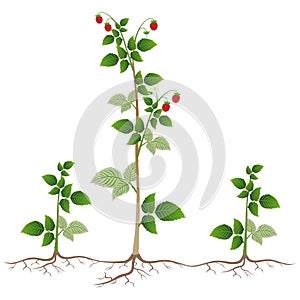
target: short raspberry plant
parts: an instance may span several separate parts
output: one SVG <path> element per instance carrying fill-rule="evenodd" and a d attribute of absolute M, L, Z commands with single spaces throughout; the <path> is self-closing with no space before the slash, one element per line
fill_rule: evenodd
<path fill-rule="evenodd" d="M 246 263 L 255 265 L 255 270 L 259 270 L 263 271 L 261 264 L 265 263 L 270 266 L 274 263 L 282 265 L 289 265 L 289 264 L 272 259 L 253 260 L 248 255 L 248 243 L 250 238 L 258 244 L 262 245 L 264 239 L 276 236 L 276 232 L 270 225 L 264 224 L 257 226 L 253 220 L 249 218 L 250 213 L 256 219 L 259 215 L 259 209 L 275 209 L 280 207 L 276 198 L 269 194 L 261 195 L 261 187 L 255 187 L 255 184 L 258 179 L 258 174 L 263 168 L 263 166 L 257 164 L 251 168 L 247 165 L 246 172 L 248 177 L 247 180 L 240 178 L 235 178 L 231 180 L 234 186 L 240 191 L 237 196 L 239 200 L 243 200 L 245 205 L 245 213 L 243 222 L 237 219 L 233 219 L 233 226 L 223 224 L 218 226 L 211 232 L 211 236 L 223 240 L 227 240 L 231 238 L 231 250 L 242 248 L 242 257 L 237 261 L 230 262 L 228 261 L 213 261 L 206 263 L 208 270 L 213 271 L 211 265 L 215 264 L 230 265 L 234 266 L 222 272 L 232 272 L 234 277 L 235 276 L 241 277 L 241 273 L 247 276 L 253 275 L 249 270 L 245 268 Z"/>
<path fill-rule="evenodd" d="M 139 160 L 141 152 L 145 147 L 153 156 L 158 151 L 164 151 L 172 149 L 166 138 L 154 133 L 158 126 L 172 127 L 172 119 L 166 114 L 170 109 L 170 103 L 167 99 L 168 95 L 175 97 L 175 102 L 179 101 L 179 94 L 177 90 L 170 90 L 158 95 L 157 86 L 163 79 L 159 74 L 151 72 L 143 76 L 142 70 L 136 71 L 136 64 L 143 62 L 143 55 L 158 45 L 153 40 L 148 38 L 149 32 L 144 26 L 148 21 L 150 30 L 155 31 L 158 27 L 157 21 L 149 18 L 142 22 L 135 34 L 126 39 L 124 35 L 128 32 L 127 25 L 130 19 L 124 18 L 118 21 L 104 11 L 97 15 L 107 16 L 106 22 L 111 22 L 112 26 L 111 34 L 106 35 L 103 40 L 103 46 L 115 44 L 117 52 L 111 52 L 104 56 L 100 65 L 104 67 L 119 66 L 120 74 L 130 70 L 132 74 L 133 84 L 133 90 L 128 95 L 116 94 L 107 102 L 120 108 L 121 113 L 130 110 L 134 110 L 134 121 L 127 119 L 121 119 L 112 124 L 113 128 L 121 133 L 129 135 L 127 145 L 135 148 L 134 161 L 124 170 L 118 170 L 112 167 L 108 167 L 96 174 L 92 181 L 96 185 L 112 189 L 112 197 L 117 198 L 131 191 L 135 194 L 136 212 L 135 227 L 132 252 L 127 260 L 116 262 L 111 260 L 111 264 L 131 264 L 130 271 L 113 276 L 108 276 L 105 272 L 104 277 L 100 279 L 99 286 L 115 282 L 120 279 L 125 279 L 125 283 L 133 283 L 128 276 L 137 272 L 141 278 L 149 276 L 149 272 L 155 270 L 152 264 L 168 262 L 167 260 L 149 261 L 142 258 L 140 254 L 139 243 L 140 230 L 141 226 L 153 234 L 157 234 L 156 217 L 163 221 L 174 221 L 185 217 L 181 209 L 174 203 L 169 201 L 158 203 L 158 193 L 152 193 L 145 196 L 141 202 L 140 177 Z M 147 117 L 143 119 L 139 113 L 142 106 Z M 148 263 L 149 271 L 144 269 Z M 139 262 L 142 266 L 138 267 Z M 143 32 L 144 36 L 140 37 Z"/>
<path fill-rule="evenodd" d="M 50 258 L 31 257 L 8 263 L 12 266 L 11 269 L 15 268 L 16 265 L 23 264 L 23 270 L 39 270 L 46 274 L 51 275 L 51 267 L 59 273 L 63 271 L 63 267 L 58 265 L 58 259 L 62 259 L 63 264 L 67 267 L 69 266 L 74 267 L 70 260 L 77 260 L 81 263 L 83 262 L 79 259 L 91 260 L 93 264 L 95 262 L 92 258 L 81 256 L 63 256 L 59 250 L 59 241 L 62 236 L 72 241 L 74 240 L 74 235 L 82 234 L 88 231 L 84 224 L 76 220 L 72 221 L 68 224 L 66 218 L 61 215 L 62 212 L 70 214 L 71 210 L 71 204 L 78 206 L 83 206 L 91 204 L 88 196 L 81 191 L 72 191 L 73 184 L 66 183 L 70 170 L 75 163 L 71 161 L 66 161 L 64 164 L 58 163 L 57 168 L 60 176 L 49 174 L 42 176 L 45 183 L 51 187 L 51 190 L 47 193 L 56 198 L 56 213 L 55 217 L 51 217 L 46 214 L 43 222 L 37 221 L 33 221 L 26 224 L 22 230 L 22 233 L 32 236 L 43 236 L 42 241 L 42 246 L 44 247 L 54 245 L 53 253 Z"/>

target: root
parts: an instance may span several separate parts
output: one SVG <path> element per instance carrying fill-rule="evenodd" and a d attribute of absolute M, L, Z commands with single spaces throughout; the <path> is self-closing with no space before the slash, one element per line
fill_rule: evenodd
<path fill-rule="evenodd" d="M 207 272 L 211 271 L 215 274 L 217 274 L 216 270 L 211 267 L 217 264 L 221 265 L 224 268 L 226 268 L 225 265 L 229 268 L 227 269 L 222 271 L 222 273 L 232 273 L 232 276 L 242 278 L 242 275 L 249 277 L 253 275 L 252 270 L 251 271 L 246 268 L 246 264 L 253 264 L 255 265 L 254 272 L 259 270 L 262 272 L 264 271 L 262 265 L 262 264 L 266 264 L 267 266 L 273 268 L 274 266 L 270 263 L 277 264 L 284 266 L 292 265 L 294 264 L 282 262 L 277 260 L 269 259 L 253 260 L 251 259 L 247 256 L 243 256 L 237 261 L 225 261 L 217 260 L 191 266 L 192 267 L 199 267 L 206 266 L 208 269 L 205 271 Z M 229 266 L 233 266 L 234 267 L 229 267 Z"/>
<path fill-rule="evenodd" d="M 6 262 L 6 264 L 10 265 L 10 270 L 15 269 L 17 265 L 22 265 L 24 271 L 28 270 L 31 272 L 35 270 L 42 272 L 43 275 L 47 275 L 52 276 L 51 271 L 55 270 L 57 274 L 64 272 L 64 269 L 67 269 L 69 267 L 75 269 L 75 262 L 79 263 L 79 264 L 83 265 L 87 262 L 89 262 L 91 267 L 100 262 L 104 262 L 89 257 L 83 256 L 72 256 L 68 257 L 63 256 L 59 252 L 55 253 L 49 258 L 30 257 L 16 261 L 12 262 Z M 58 264 L 61 259 L 61 266 Z"/>

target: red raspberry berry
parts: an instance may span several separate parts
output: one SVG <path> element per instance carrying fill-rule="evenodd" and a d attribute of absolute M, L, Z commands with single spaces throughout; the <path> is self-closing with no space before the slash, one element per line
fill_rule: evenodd
<path fill-rule="evenodd" d="M 169 111 L 170 107 L 170 102 L 167 101 L 163 103 L 165 104 L 162 105 L 162 110 L 165 112 Z"/>
<path fill-rule="evenodd" d="M 158 25 L 156 20 L 152 20 L 150 26 L 151 30 L 155 31 L 156 29 L 157 31 Z"/>
<path fill-rule="evenodd" d="M 108 33 L 109 32 L 112 30 L 112 27 L 109 22 L 106 22 L 105 25 L 105 29 Z"/>
<path fill-rule="evenodd" d="M 96 21 L 99 25 L 100 24 L 103 22 L 103 19 L 100 14 L 97 14 L 96 17 Z"/>
<path fill-rule="evenodd" d="M 172 98 L 172 100 L 174 103 L 178 103 L 180 100 L 180 93 L 175 93 Z"/>

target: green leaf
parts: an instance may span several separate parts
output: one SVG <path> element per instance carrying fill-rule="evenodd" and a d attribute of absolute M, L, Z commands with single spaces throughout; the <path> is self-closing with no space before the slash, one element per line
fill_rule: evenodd
<path fill-rule="evenodd" d="M 263 195 L 260 199 L 259 201 L 261 206 L 264 208 L 268 209 L 279 208 L 280 208 L 278 201 L 271 195 L 267 194 L 268 195 Z"/>
<path fill-rule="evenodd" d="M 224 240 L 228 239 L 233 235 L 233 231 L 231 227 L 225 224 L 224 224 L 217 226 L 212 232 L 210 235 L 211 236 L 220 239 L 224 239 Z"/>
<path fill-rule="evenodd" d="M 119 47 L 122 43 L 122 40 L 119 36 L 116 40 L 117 47 L 118 45 Z"/>
<path fill-rule="evenodd" d="M 251 174 L 250 177 L 252 180 L 257 180 L 258 178 L 255 174 Z"/>
<path fill-rule="evenodd" d="M 67 170 L 72 168 L 73 167 L 75 163 L 71 161 L 66 161 L 63 166 L 65 170 L 66 168 Z"/>
<path fill-rule="evenodd" d="M 126 26 L 129 20 L 129 18 L 124 18 L 120 21 L 120 25 L 122 26 Z"/>
<path fill-rule="evenodd" d="M 240 236 L 235 236 L 234 238 L 233 236 L 232 244 L 230 249 L 233 250 L 234 250 L 240 247 L 243 243 L 243 238 Z"/>
<path fill-rule="evenodd" d="M 139 116 L 136 121 L 135 130 L 135 131 L 139 132 L 143 132 L 144 130 L 144 123 L 143 121 Z"/>
<path fill-rule="evenodd" d="M 143 52 L 151 50 L 154 47 L 158 45 L 153 41 L 149 39 L 144 38 L 142 39 L 137 43 L 137 47 L 139 50 Z"/>
<path fill-rule="evenodd" d="M 131 58 L 136 61 L 138 62 L 142 62 L 143 60 L 138 51 L 132 51 L 131 54 Z"/>
<path fill-rule="evenodd" d="M 146 85 L 151 86 L 156 85 L 164 79 L 159 75 L 154 73 L 150 73 L 145 76 L 144 81 Z"/>
<path fill-rule="evenodd" d="M 145 140 L 148 142 L 152 140 L 153 139 L 153 135 L 151 131 L 150 131 L 148 127 L 145 131 L 144 136 Z"/>
<path fill-rule="evenodd" d="M 116 106 L 122 106 L 125 102 L 126 104 L 127 100 L 126 97 L 122 94 L 117 94 L 110 98 L 110 99 L 108 103 Z"/>
<path fill-rule="evenodd" d="M 121 28 L 121 25 L 117 23 L 115 23 L 116 28 L 119 29 Z"/>
<path fill-rule="evenodd" d="M 242 224 L 239 220 L 235 219 L 234 218 L 234 223 L 233 230 L 235 234 L 242 234 L 244 232 L 244 228 Z"/>
<path fill-rule="evenodd" d="M 159 118 L 162 112 L 162 109 L 159 109 L 155 111 L 153 115 L 154 115 L 155 118 Z"/>
<path fill-rule="evenodd" d="M 123 180 L 119 180 L 114 186 L 113 188 L 112 195 L 113 199 L 114 199 L 120 196 L 129 192 L 129 184 L 127 183 Z"/>
<path fill-rule="evenodd" d="M 150 121 L 151 125 L 155 130 L 157 126 L 157 122 L 158 122 L 156 118 L 152 118 Z"/>
<path fill-rule="evenodd" d="M 78 191 L 74 192 L 71 196 L 71 201 L 76 205 L 87 205 L 91 204 L 89 197 L 84 193 L 81 191 Z"/>
<path fill-rule="evenodd" d="M 256 230 L 256 226 L 254 222 L 252 220 L 248 219 L 247 222 L 247 231 L 251 232 L 249 233 L 254 233 Z"/>
<path fill-rule="evenodd" d="M 123 73 L 128 69 L 129 65 L 129 61 L 127 60 L 122 60 L 120 63 L 120 73 Z"/>
<path fill-rule="evenodd" d="M 122 179 L 121 173 L 117 170 L 114 168 L 109 167 L 109 168 L 104 169 L 97 173 L 95 177 L 93 178 L 92 183 L 94 183 L 101 186 L 108 187 L 112 187 L 116 184 L 119 179 Z"/>
<path fill-rule="evenodd" d="M 128 44 L 128 48 L 131 52 L 132 51 L 136 49 L 136 43 L 134 37 L 133 36 L 129 39 Z"/>
<path fill-rule="evenodd" d="M 51 186 L 53 186 L 57 184 L 57 178 L 53 175 L 48 174 L 43 176 L 42 177 L 47 184 Z"/>
<path fill-rule="evenodd" d="M 249 176 L 252 172 L 251 168 L 248 166 L 247 165 L 246 172 Z"/>
<path fill-rule="evenodd" d="M 177 220 L 183 218 L 185 218 L 184 214 L 180 208 L 175 204 L 171 202 L 167 201 L 160 204 L 156 207 L 155 213 L 160 220 L 165 221 L 172 221 Z"/>
<path fill-rule="evenodd" d="M 171 119 L 167 116 L 161 116 L 159 119 L 160 124 L 167 127 L 172 127 L 172 123 Z"/>
<path fill-rule="evenodd" d="M 118 37 L 119 36 L 119 32 L 117 30 L 113 29 L 112 32 L 115 37 Z M 119 29 L 119 28 L 118 27 L 118 29 Z"/>
<path fill-rule="evenodd" d="M 156 151 L 156 149 L 155 142 L 154 144 L 152 140 L 150 143 L 149 141 L 146 147 L 150 152 L 154 155 Z"/>
<path fill-rule="evenodd" d="M 67 184 L 69 185 L 66 185 L 63 189 L 61 193 L 62 197 L 67 198 L 69 198 L 71 194 L 72 186 L 72 184 Z"/>
<path fill-rule="evenodd" d="M 136 163 L 134 162 L 135 163 L 131 163 L 125 170 L 124 174 L 123 174 L 125 179 L 131 182 L 131 181 L 135 181 L 136 179 Z"/>
<path fill-rule="evenodd" d="M 262 245 L 262 237 L 260 231 L 257 231 L 252 234 L 252 239 L 258 243 Z"/>
<path fill-rule="evenodd" d="M 118 48 L 117 46 L 117 51 L 120 59 L 123 59 L 127 57 L 127 52 L 123 48 L 119 46 Z"/>
<path fill-rule="evenodd" d="M 74 236 L 72 232 L 70 230 L 66 229 L 63 231 L 63 236 L 72 241 L 74 241 Z"/>
<path fill-rule="evenodd" d="M 135 102 L 136 100 L 136 91 L 135 90 L 131 91 L 128 95 L 127 100 L 128 98 L 128 102 Z"/>
<path fill-rule="evenodd" d="M 69 176 L 69 173 L 64 170 L 62 172 L 61 170 L 61 175 L 64 176 Z"/>
<path fill-rule="evenodd" d="M 259 199 L 260 195 L 261 188 L 257 188 L 253 190 L 250 195 L 250 199 L 253 201 L 257 201 Z"/>
<path fill-rule="evenodd" d="M 149 106 L 153 104 L 153 102 L 152 98 L 146 97 L 143 98 L 143 99 L 145 103 L 145 104 Z"/>
<path fill-rule="evenodd" d="M 51 244 L 54 240 L 55 238 L 53 233 L 48 232 L 46 233 L 45 234 L 43 238 L 43 241 L 42 246 L 46 246 Z"/>
<path fill-rule="evenodd" d="M 122 119 L 115 122 L 112 126 L 114 128 L 122 133 L 127 134 L 131 133 L 133 130 L 133 124 L 130 120 L 126 119 Z"/>
<path fill-rule="evenodd" d="M 131 107 L 131 103 L 127 102 L 121 106 L 121 113 L 122 113 L 130 109 Z"/>
<path fill-rule="evenodd" d="M 28 223 L 22 230 L 21 232 L 28 235 L 33 236 L 39 236 L 44 232 L 44 228 L 43 224 L 37 221 L 33 221 L 33 222 Z"/>
<path fill-rule="evenodd" d="M 155 208 L 155 193 L 151 194 L 145 198 L 143 202 L 141 207 L 143 212 L 146 213 L 153 213 Z"/>
<path fill-rule="evenodd" d="M 108 35 L 104 37 L 102 45 L 108 45 L 113 43 L 114 41 L 114 36 L 110 35 Z"/>
<path fill-rule="evenodd" d="M 261 165 L 255 165 L 252 167 L 252 171 L 255 173 L 256 173 L 260 172 L 263 168 L 263 166 Z"/>
<path fill-rule="evenodd" d="M 138 92 L 143 95 L 150 95 L 151 94 L 147 89 L 145 85 L 142 85 L 138 86 Z"/>
<path fill-rule="evenodd" d="M 58 222 L 58 227 L 64 230 L 65 229 L 66 229 L 68 225 L 66 219 L 64 217 L 60 216 L 59 215 Z"/>
<path fill-rule="evenodd" d="M 141 71 L 140 71 L 136 74 L 135 81 L 137 85 L 139 85 L 143 84 L 143 79 Z"/>
<path fill-rule="evenodd" d="M 128 142 L 127 145 L 134 145 L 138 143 L 141 139 L 141 135 L 137 133 L 133 133 Z"/>
<path fill-rule="evenodd" d="M 52 218 L 46 215 L 45 216 L 45 229 L 48 231 L 53 231 L 55 227 L 55 224 Z"/>
<path fill-rule="evenodd" d="M 63 169 L 63 167 L 61 163 L 58 163 L 57 167 L 58 171 L 62 171 Z"/>
<path fill-rule="evenodd" d="M 68 199 L 64 199 L 60 200 L 60 203 L 59 203 L 61 207 L 65 212 L 70 213 L 70 204 Z"/>
<path fill-rule="evenodd" d="M 258 217 L 258 207 L 257 203 L 253 202 L 251 202 L 248 206 L 248 207 L 250 211 L 253 215 Z"/>
<path fill-rule="evenodd" d="M 149 232 L 153 234 L 157 234 L 156 225 L 154 217 L 150 215 L 145 215 L 144 217 L 143 215 L 143 219 L 142 217 L 141 223 L 145 229 Z"/>
<path fill-rule="evenodd" d="M 161 137 L 157 137 L 152 141 L 155 145 L 156 149 L 163 150 L 170 150 L 170 146 L 168 142 L 165 138 Z"/>
<path fill-rule="evenodd" d="M 152 106 L 153 109 L 156 109 L 158 106 L 159 101 L 156 101 Z"/>
<path fill-rule="evenodd" d="M 117 64 L 119 60 L 119 58 L 116 54 L 110 53 L 106 55 L 102 60 L 100 66 L 109 67 L 111 67 L 117 65 Z"/>
<path fill-rule="evenodd" d="M 275 231 L 271 226 L 264 224 L 260 226 L 259 226 L 257 231 L 259 231 L 262 237 L 263 238 L 267 238 L 272 237 L 277 235 Z"/>
<path fill-rule="evenodd" d="M 73 234 L 80 234 L 88 232 L 88 230 L 85 225 L 78 221 L 72 221 L 69 225 L 67 229 L 69 231 Z"/>
<path fill-rule="evenodd" d="M 250 180 L 246 187 L 246 188 L 249 192 L 253 190 L 254 184 L 252 180 Z"/>
<path fill-rule="evenodd" d="M 127 29 L 125 28 L 121 28 L 120 31 L 123 32 L 127 32 Z"/>
<path fill-rule="evenodd" d="M 151 113 L 153 110 L 153 108 L 151 107 L 149 107 L 145 109 L 145 111 Z"/>
<path fill-rule="evenodd" d="M 54 187 L 49 193 L 51 195 L 55 195 L 59 194 L 60 190 L 58 187 Z"/>
<path fill-rule="evenodd" d="M 244 179 L 240 178 L 235 178 L 231 180 L 231 181 L 236 188 L 240 189 L 244 189 L 246 187 L 246 183 Z"/>
<path fill-rule="evenodd" d="M 243 191 L 236 197 L 243 198 L 247 198 L 249 193 L 248 191 Z"/>
<path fill-rule="evenodd" d="M 61 177 L 57 184 L 58 187 L 60 188 L 64 187 L 65 183 L 65 179 L 62 177 Z"/>

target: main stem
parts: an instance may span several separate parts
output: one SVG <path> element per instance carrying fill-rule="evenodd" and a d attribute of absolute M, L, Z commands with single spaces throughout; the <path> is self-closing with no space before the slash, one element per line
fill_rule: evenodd
<path fill-rule="evenodd" d="M 244 228 L 245 226 L 244 233 L 244 242 L 243 253 L 243 257 L 246 257 L 247 255 L 247 239 L 248 239 L 247 235 L 248 229 L 247 231 L 248 223 L 248 204 L 249 196 L 247 196 L 246 203 L 245 220 L 245 224 Z"/>
<path fill-rule="evenodd" d="M 56 224 L 55 239 L 54 254 L 57 254 L 58 252 L 58 243 L 59 231 L 58 233 L 59 228 L 58 224 L 59 220 L 59 208 L 60 196 L 60 192 L 58 195 L 57 202 L 56 219 Z"/>
<path fill-rule="evenodd" d="M 132 254 L 134 255 L 138 255 L 139 253 L 139 234 L 140 214 L 140 188 L 139 167 L 139 143 L 135 144 L 135 154 L 136 174 L 136 213 L 135 228 L 134 241 L 133 246 L 133 250 Z M 138 119 L 139 115 L 138 91 L 137 89 L 136 80 L 136 76 L 135 72 L 134 63 L 132 62 L 133 75 L 134 81 L 134 85 L 136 100 L 136 119 Z"/>

